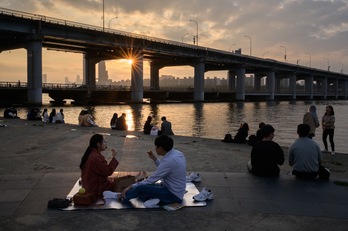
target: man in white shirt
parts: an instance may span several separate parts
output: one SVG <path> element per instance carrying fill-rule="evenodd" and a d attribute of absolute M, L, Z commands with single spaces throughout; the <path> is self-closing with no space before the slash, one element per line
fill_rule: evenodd
<path fill-rule="evenodd" d="M 149 158 L 153 160 L 157 167 L 156 171 L 148 178 L 132 185 L 124 190 L 121 195 L 117 194 L 112 195 L 104 194 L 104 196 L 111 197 L 115 197 L 121 200 L 121 197 L 127 201 L 133 198 L 138 198 L 138 197 L 144 201 L 150 201 L 150 199 L 157 200 L 155 205 L 160 202 L 165 204 L 176 203 L 181 203 L 185 194 L 186 184 L 186 160 L 183 153 L 173 148 L 173 139 L 166 135 L 161 135 L 156 138 L 154 144 L 155 144 L 156 152 L 159 156 L 164 156 L 159 161 L 152 151 L 147 152 Z M 161 184 L 155 183 L 161 180 Z M 145 206 L 147 207 L 145 202 Z"/>

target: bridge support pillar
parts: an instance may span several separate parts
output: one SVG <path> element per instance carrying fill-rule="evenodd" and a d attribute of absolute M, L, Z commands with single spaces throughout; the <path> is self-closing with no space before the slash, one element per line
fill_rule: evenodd
<path fill-rule="evenodd" d="M 307 93 L 308 91 L 309 95 L 309 99 L 313 99 L 313 78 L 314 80 L 313 76 L 310 76 L 306 78 L 305 81 L 305 87 Z"/>
<path fill-rule="evenodd" d="M 142 103 L 143 101 L 143 55 L 140 53 L 133 61 L 131 69 L 131 101 L 135 103 Z"/>
<path fill-rule="evenodd" d="M 235 81 L 236 72 L 233 70 L 228 70 L 228 87 L 229 91 L 235 91 L 236 88 Z"/>
<path fill-rule="evenodd" d="M 322 87 L 324 98 L 325 99 L 327 99 L 328 89 L 327 85 L 328 85 L 327 81 L 329 80 L 326 78 L 324 78 L 322 85 L 323 83 L 323 89 Z"/>
<path fill-rule="evenodd" d="M 261 89 L 261 80 L 263 76 L 262 74 L 255 74 L 254 79 L 254 88 L 256 91 L 260 91 Z"/>
<path fill-rule="evenodd" d="M 335 99 L 338 99 L 338 94 L 339 82 L 337 78 L 334 80 L 334 87 Z"/>
<path fill-rule="evenodd" d="M 97 59 L 90 54 L 85 54 L 84 57 L 83 76 L 83 82 L 87 87 L 88 89 L 97 87 L 96 86 L 96 64 L 100 61 L 102 61 L 99 58 Z"/>
<path fill-rule="evenodd" d="M 246 72 L 245 68 L 239 68 L 237 71 L 237 81 L 236 96 L 236 100 L 243 101 L 245 101 L 245 72 Z"/>
<path fill-rule="evenodd" d="M 153 62 L 151 62 L 150 65 L 150 89 L 153 90 L 158 90 L 160 89 L 159 84 L 159 71 L 161 68 L 161 67 L 157 65 Z"/>
<path fill-rule="evenodd" d="M 297 74 L 294 73 L 290 74 L 289 78 L 290 80 L 290 91 L 292 95 L 292 100 L 296 100 L 296 75 Z"/>
<path fill-rule="evenodd" d="M 267 80 L 266 84 L 269 90 L 270 96 L 270 100 L 274 100 L 275 92 L 275 75 L 274 71 L 269 71 L 267 74 Z"/>
<path fill-rule="evenodd" d="M 194 70 L 194 101 L 204 101 L 204 79 L 205 67 L 205 63 L 202 61 L 198 61 L 200 62 L 195 63 Z"/>
<path fill-rule="evenodd" d="M 33 40 L 29 42 L 26 48 L 27 50 L 27 61 L 28 95 L 28 102 L 29 104 L 38 105 L 42 105 L 42 43 L 41 39 L 37 38 L 37 39 L 34 38 Z"/>

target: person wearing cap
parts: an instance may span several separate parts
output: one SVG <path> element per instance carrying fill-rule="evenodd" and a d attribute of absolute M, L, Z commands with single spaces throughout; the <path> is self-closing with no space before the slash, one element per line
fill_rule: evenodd
<path fill-rule="evenodd" d="M 262 141 L 256 143 L 253 147 L 251 151 L 251 160 L 248 164 L 248 170 L 253 174 L 259 176 L 279 176 L 280 168 L 278 167 L 284 163 L 284 154 L 283 150 L 277 143 L 273 141 L 275 129 L 270 125 L 264 125 L 261 130 L 261 132 L 263 137 Z"/>

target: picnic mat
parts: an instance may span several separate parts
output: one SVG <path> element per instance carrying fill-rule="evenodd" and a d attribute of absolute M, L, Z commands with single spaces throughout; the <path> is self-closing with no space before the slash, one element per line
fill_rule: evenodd
<path fill-rule="evenodd" d="M 115 199 L 101 199 L 97 200 L 94 204 L 90 205 L 74 205 L 74 203 L 68 207 L 61 210 L 85 210 L 116 209 L 145 209 L 145 207 L 140 199 L 135 198 L 127 202 L 120 201 Z M 200 202 L 194 201 L 193 196 L 199 193 L 198 189 L 196 187 L 193 183 L 186 183 L 186 192 L 184 196 L 183 201 L 181 204 L 176 203 L 167 205 L 160 207 L 169 210 L 176 210 L 185 207 L 197 207 L 206 206 L 206 202 Z M 80 179 L 78 179 L 73 187 L 69 193 L 66 197 L 67 199 L 71 199 L 79 190 L 81 187 L 80 183 Z"/>

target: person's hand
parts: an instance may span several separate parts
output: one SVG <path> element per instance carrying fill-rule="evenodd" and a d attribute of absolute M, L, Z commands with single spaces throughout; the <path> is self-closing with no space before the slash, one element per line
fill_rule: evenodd
<path fill-rule="evenodd" d="M 107 180 L 109 183 L 113 183 L 115 179 L 113 178 L 115 177 L 109 176 L 108 175 Z"/>
<path fill-rule="evenodd" d="M 117 154 L 117 153 L 115 149 L 111 149 L 112 154 L 112 158 L 113 156 L 115 158 Z"/>
<path fill-rule="evenodd" d="M 150 158 L 154 161 L 156 161 L 157 158 L 156 157 L 152 151 L 150 149 L 147 153 L 149 157 Z"/>

